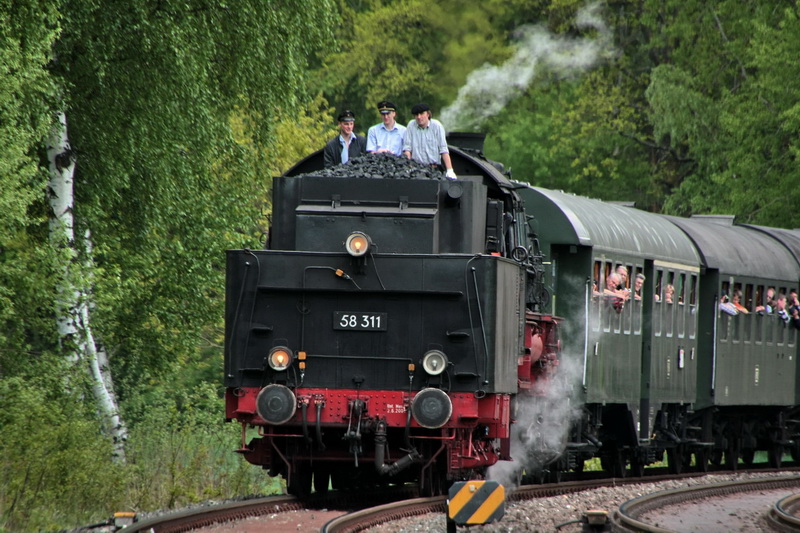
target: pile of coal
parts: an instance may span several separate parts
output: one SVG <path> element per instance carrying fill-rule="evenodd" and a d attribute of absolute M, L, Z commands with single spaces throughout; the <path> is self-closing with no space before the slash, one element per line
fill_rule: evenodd
<path fill-rule="evenodd" d="M 445 178 L 442 172 L 431 167 L 406 158 L 383 153 L 368 153 L 361 157 L 353 159 L 346 164 L 342 164 L 305 174 L 311 176 L 332 177 L 398 179 L 430 179 L 441 180 Z"/>

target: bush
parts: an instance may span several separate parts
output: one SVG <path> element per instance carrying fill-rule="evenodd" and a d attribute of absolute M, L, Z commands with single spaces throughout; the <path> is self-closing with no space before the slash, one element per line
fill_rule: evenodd
<path fill-rule="evenodd" d="M 240 427 L 224 423 L 224 406 L 219 394 L 211 384 L 196 385 L 191 392 L 166 392 L 162 389 L 148 390 L 146 402 L 130 398 L 132 426 L 126 447 L 128 464 L 120 465 L 113 462 L 111 441 L 99 433 L 100 425 L 92 412 L 87 410 L 85 398 L 65 393 L 61 380 L 56 371 L 43 363 L 29 371 L 38 378 L 7 377 L 0 380 L 0 533 L 64 529 L 104 521 L 116 511 L 143 512 L 181 507 L 208 499 L 225 499 L 281 492 L 280 480 L 268 478 L 263 470 L 248 463 L 233 451 L 240 447 Z"/>
<path fill-rule="evenodd" d="M 170 509 L 205 500 L 234 498 L 257 494 L 270 494 L 280 492 L 279 482 L 270 478 L 260 469 L 248 463 L 233 451 L 240 447 L 240 432 L 238 427 L 224 422 L 224 402 L 211 384 L 202 384 L 188 394 L 162 398 L 157 405 L 150 405 L 131 433 L 128 448 L 128 466 L 131 473 L 126 502 L 130 510 Z"/>
<path fill-rule="evenodd" d="M 0 380 L 0 531 L 37 531 L 60 529 L 66 524 L 86 523 L 109 517 L 108 510 L 116 507 L 125 474 L 111 462 L 111 442 L 98 433 L 98 423 L 86 414 L 79 399 L 64 393 L 54 393 L 53 383 L 35 382 L 16 377 Z"/>

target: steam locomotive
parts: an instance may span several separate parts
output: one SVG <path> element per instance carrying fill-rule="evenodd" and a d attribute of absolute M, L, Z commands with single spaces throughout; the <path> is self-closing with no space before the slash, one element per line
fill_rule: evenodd
<path fill-rule="evenodd" d="M 543 479 L 583 468 L 585 460 L 596 456 L 612 475 L 642 474 L 644 467 L 666 457 L 672 471 L 753 461 L 756 450 L 767 450 L 770 464 L 779 465 L 785 451 L 800 456 L 797 422 L 797 331 L 772 313 L 755 311 L 767 305 L 767 291 L 788 292 L 800 279 L 800 232 L 735 224 L 731 217 L 675 218 L 514 182 L 500 165 L 483 158 L 480 134 L 451 134 L 448 139 L 457 182 L 402 159 L 375 153 L 333 169 L 323 169 L 321 152 L 313 154 L 274 181 L 271 229 L 266 249 L 227 251 L 225 370 L 226 418 L 241 423 L 241 453 L 247 461 L 284 477 L 291 494 L 387 484 L 417 483 L 423 494 L 443 494 L 452 481 L 485 476 L 490 466 L 514 458 L 518 473 Z M 597 289 L 619 266 L 646 279 L 640 292 L 616 307 Z M 751 313 L 728 314 L 718 305 L 737 290 Z M 667 285 L 675 291 L 668 302 Z"/>
<path fill-rule="evenodd" d="M 320 153 L 311 156 L 274 181 L 272 225 L 267 250 L 232 250 L 227 253 L 227 297 L 225 374 L 227 417 L 242 423 L 244 458 L 286 478 L 288 491 L 301 496 L 312 490 L 415 481 L 426 495 L 446 491 L 446 481 L 480 476 L 499 460 L 509 458 L 515 396 L 539 394 L 558 361 L 557 318 L 542 312 L 545 297 L 543 264 L 515 186 L 489 162 L 453 146 L 451 157 L 457 160 L 462 178 L 457 181 L 443 180 L 441 174 L 407 160 L 375 153 L 333 169 L 323 170 Z M 259 427 L 259 436 L 245 445 L 246 427 Z"/>

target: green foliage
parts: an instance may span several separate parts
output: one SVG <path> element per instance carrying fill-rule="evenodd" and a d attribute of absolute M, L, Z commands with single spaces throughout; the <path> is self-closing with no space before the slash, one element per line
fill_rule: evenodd
<path fill-rule="evenodd" d="M 281 2 L 242 1 L 234 6 L 215 1 L 117 3 L 92 0 L 53 2 L 21 1 L 0 8 L 0 289 L 0 407 L 6 416 L 0 425 L 2 526 L 14 531 L 50 529 L 104 518 L 123 504 L 177 505 L 210 495 L 269 491 L 258 469 L 249 468 L 231 450 L 239 447 L 239 431 L 232 426 L 221 428 L 222 400 L 208 392 L 208 404 L 194 397 L 166 395 L 159 385 L 166 379 L 183 390 L 196 390 L 198 381 L 218 382 L 220 370 L 225 248 L 258 245 L 258 227 L 272 169 L 286 163 L 276 139 L 285 141 L 298 154 L 305 139 L 318 139 L 321 120 L 310 113 L 296 129 L 287 124 L 300 108 L 323 110 L 325 100 L 310 98 L 306 86 L 308 63 L 316 51 L 331 44 L 334 8 L 333 1 Z M 62 393 L 64 369 L 39 367 L 61 352 L 53 307 L 60 254 L 48 242 L 47 171 L 41 159 L 54 111 L 66 111 L 70 142 L 78 160 L 75 180 L 77 235 L 91 231 L 94 264 L 82 274 L 92 298 L 92 325 L 97 339 L 109 352 L 125 415 L 132 416 L 134 466 L 113 467 L 110 446 L 100 435 L 83 373 L 70 371 L 74 397 Z M 170 453 L 174 454 L 168 468 L 177 484 L 150 498 L 137 491 L 158 481 Z M 143 398 L 155 409 L 171 407 L 177 427 L 165 426 L 157 411 L 136 409 Z M 237 114 L 248 117 L 246 145 L 238 138 L 231 121 Z M 52 381 L 20 386 L 29 375 L 53 375 Z M 215 471 L 207 486 L 196 476 Z M 197 415 L 202 412 L 217 419 L 213 424 Z M 149 433 L 165 437 L 148 444 Z M 113 498 L 113 494 L 127 494 L 125 502 Z M 192 370 L 173 374 L 181 365 Z M 26 474 L 36 482 L 22 483 Z"/>
<path fill-rule="evenodd" d="M 338 34 L 340 48 L 326 56 L 316 74 L 327 99 L 337 110 L 346 107 L 354 110 L 362 130 L 379 121 L 377 102 L 388 97 L 398 106 L 398 122 L 404 123 L 412 119 L 409 108 L 423 100 L 431 105 L 435 113 L 452 100 L 470 72 L 485 63 L 503 62 L 509 55 L 508 32 L 520 24 L 535 20 L 543 2 L 534 0 L 491 0 L 479 3 L 465 3 L 458 0 L 445 0 L 433 3 L 422 0 L 376 1 L 355 8 L 342 6 L 342 22 Z"/>
<path fill-rule="evenodd" d="M 142 387 L 142 395 L 130 398 L 126 415 L 133 421 L 128 448 L 129 464 L 121 466 L 111 462 L 111 443 L 100 435 L 97 422 L 78 396 L 58 392 L 64 370 L 63 362 L 53 359 L 29 365 L 29 375 L 2 379 L 0 386 L 0 531 L 32 531 L 53 530 L 105 520 L 118 510 L 142 512 L 179 507 L 205 500 L 282 492 L 280 480 L 270 478 L 232 451 L 241 446 L 239 427 L 223 422 L 224 405 L 215 387 L 167 378 L 169 385 L 154 391 Z"/>
<path fill-rule="evenodd" d="M 3 185 L 0 189 L 0 247 L 28 223 L 28 207 L 43 194 L 45 180 L 34 156 L 35 147 L 46 135 L 50 122 L 48 103 L 54 92 L 54 86 L 46 71 L 51 49 L 59 31 L 57 3 L 46 0 L 29 0 L 0 5 L 0 173 Z"/>
<path fill-rule="evenodd" d="M 139 420 L 132 432 L 128 448 L 130 484 L 127 491 L 125 508 L 138 510 L 174 508 L 209 499 L 240 497 L 255 494 L 267 494 L 280 492 L 280 481 L 268 477 L 259 469 L 252 466 L 232 451 L 240 447 L 238 427 L 223 422 L 224 405 L 214 387 L 207 384 L 194 386 L 188 393 L 185 388 L 165 390 L 163 396 L 148 399 L 142 404 L 137 398 L 130 401 L 139 414 L 131 413 L 131 419 Z"/>
<path fill-rule="evenodd" d="M 281 175 L 288 170 L 295 164 L 318 149 L 334 136 L 339 133 L 334 126 L 335 110 L 328 106 L 326 99 L 319 93 L 310 103 L 295 116 L 283 116 L 277 121 L 275 131 L 276 145 L 271 154 L 270 175 L 275 176 Z"/>
<path fill-rule="evenodd" d="M 119 501 L 118 496 L 123 486 L 121 477 L 110 460 L 111 444 L 99 434 L 97 423 L 83 408 L 81 399 L 58 391 L 63 367 L 62 362 L 42 362 L 30 365 L 30 377 L 5 378 L 0 383 L 0 490 L 0 531 L 37 531 L 62 529 L 65 524 L 79 524 L 106 518 Z"/>
<path fill-rule="evenodd" d="M 42 292 L 42 287 L 48 287 L 47 266 L 36 262 L 44 257 L 36 251 L 37 242 L 26 231 L 42 220 L 38 208 L 44 198 L 46 175 L 38 165 L 37 148 L 46 135 L 51 121 L 49 105 L 56 89 L 46 70 L 52 46 L 59 33 L 57 2 L 30 0 L 3 4 L 0 8 L 0 185 L 0 303 L 0 372 L 17 364 L 29 356 L 28 347 L 30 336 L 41 323 L 41 306 L 49 300 Z"/>
<path fill-rule="evenodd" d="M 198 341 L 198 334 L 222 317 L 224 248 L 258 245 L 258 220 L 269 182 L 264 163 L 275 158 L 268 149 L 275 136 L 274 116 L 291 115 L 308 101 L 304 83 L 307 57 L 329 42 L 333 7 L 330 1 L 268 3 L 254 0 L 231 5 L 221 2 L 192 1 L 174 5 L 154 1 L 129 4 L 75 0 L 63 6 L 63 31 L 55 47 L 56 58 L 52 72 L 65 88 L 70 141 L 78 155 L 75 214 L 80 233 L 90 228 L 94 246 L 95 269 L 93 326 L 112 353 L 112 364 L 119 378 L 122 398 L 146 376 L 156 374 L 174 362 L 187 362 Z M 230 120 L 239 114 L 248 117 L 247 134 L 256 150 L 238 142 Z"/>

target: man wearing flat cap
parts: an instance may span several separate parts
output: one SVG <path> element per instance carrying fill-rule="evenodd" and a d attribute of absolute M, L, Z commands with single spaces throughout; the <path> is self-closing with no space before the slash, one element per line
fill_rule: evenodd
<path fill-rule="evenodd" d="M 339 164 L 344 164 L 355 158 L 362 156 L 366 153 L 366 139 L 354 133 L 355 114 L 350 110 L 345 110 L 340 113 L 338 119 L 340 134 L 326 144 L 323 152 L 324 158 L 324 167 L 330 167 Z"/>
<path fill-rule="evenodd" d="M 407 127 L 403 151 L 407 157 L 421 163 L 443 169 L 448 179 L 456 179 L 446 141 L 444 127 L 438 120 L 432 119 L 430 108 L 427 104 L 418 104 L 413 106 L 411 111 L 414 118 Z"/>
<path fill-rule="evenodd" d="M 406 127 L 395 123 L 396 106 L 388 100 L 384 100 L 377 104 L 383 122 L 369 128 L 367 136 L 367 152 L 384 153 L 390 153 L 397 156 L 402 155 L 404 138 L 406 131 Z"/>

